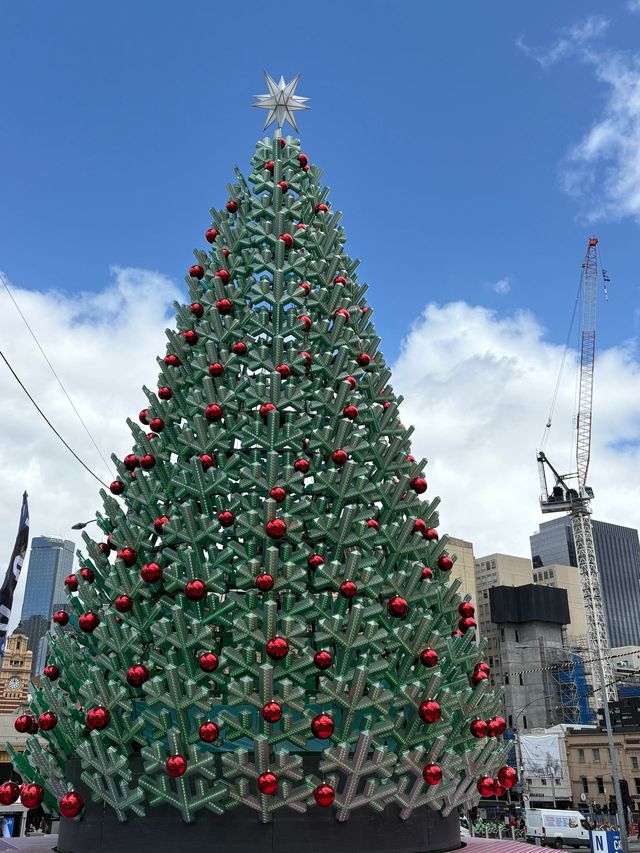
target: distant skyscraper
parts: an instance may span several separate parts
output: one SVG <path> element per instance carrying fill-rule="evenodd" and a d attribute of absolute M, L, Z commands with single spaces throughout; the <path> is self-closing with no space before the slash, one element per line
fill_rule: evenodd
<path fill-rule="evenodd" d="M 614 524 L 593 520 L 593 534 L 610 645 L 615 646 L 640 645 L 640 539 L 636 529 Z M 540 524 L 539 531 L 530 537 L 531 552 L 534 568 L 558 563 L 577 567 L 577 561 L 569 516 L 563 516 Z"/>
<path fill-rule="evenodd" d="M 49 628 L 53 612 L 65 606 L 64 578 L 73 571 L 74 543 L 70 541 L 51 537 L 36 537 L 32 540 L 21 619 L 22 628 L 28 639 L 28 646 L 33 652 L 32 675 L 40 674 L 46 664 L 48 645 L 45 635 Z"/>

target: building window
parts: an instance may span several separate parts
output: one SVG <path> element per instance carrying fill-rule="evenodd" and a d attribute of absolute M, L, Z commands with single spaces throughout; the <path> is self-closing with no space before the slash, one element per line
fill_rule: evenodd
<path fill-rule="evenodd" d="M 505 685 L 509 685 L 510 683 L 510 678 L 509 673 L 505 673 L 504 678 L 504 683 Z"/>
<path fill-rule="evenodd" d="M 543 573 L 543 577 L 546 581 L 547 580 L 549 576 L 548 571 L 544 571 Z"/>
<path fill-rule="evenodd" d="M 585 753 L 584 749 L 578 749 L 578 762 L 581 763 L 585 763 Z"/>
<path fill-rule="evenodd" d="M 582 791 L 586 794 L 590 793 L 589 792 L 588 781 L 587 777 L 580 777 L 581 787 L 582 785 Z"/>
<path fill-rule="evenodd" d="M 496 568 L 496 560 L 494 559 L 491 560 L 490 568 L 493 570 L 497 569 Z"/>
<path fill-rule="evenodd" d="M 544 777 L 543 776 L 540 780 L 541 785 L 546 786 L 547 784 L 547 779 Z"/>
<path fill-rule="evenodd" d="M 636 794 L 640 794 L 640 778 L 634 778 L 634 781 L 636 789 Z"/>
<path fill-rule="evenodd" d="M 604 781 L 603 777 L 596 777 L 596 782 L 599 794 L 604 794 L 605 792 Z"/>
<path fill-rule="evenodd" d="M 523 728 L 526 729 L 527 729 L 527 720 L 526 716 L 523 716 L 522 721 L 523 719 Z"/>
<path fill-rule="evenodd" d="M 508 716 L 508 727 L 511 728 L 513 727 L 513 718 L 511 714 L 509 715 Z M 505 679 L 505 683 L 507 683 L 506 680 L 506 676 Z"/>
<path fill-rule="evenodd" d="M 554 577 L 554 573 L 552 569 L 549 569 L 549 578 L 553 578 Z"/>
<path fill-rule="evenodd" d="M 600 750 L 598 749 L 593 749 L 592 752 L 593 762 L 599 764 L 600 762 Z"/>
<path fill-rule="evenodd" d="M 632 769 L 637 770 L 639 766 L 638 765 L 638 757 L 634 755 L 635 756 L 631 756 L 631 765 Z"/>
<path fill-rule="evenodd" d="M 515 641 L 516 643 L 519 642 L 519 635 L 518 630 L 515 630 Z"/>
<path fill-rule="evenodd" d="M 501 641 L 504 641 L 505 637 L 505 632 L 504 628 L 500 628 L 500 637 Z"/>
<path fill-rule="evenodd" d="M 519 673 L 519 685 L 522 686 L 523 686 L 524 682 L 523 681 L 523 677 L 522 673 Z"/>
<path fill-rule="evenodd" d="M 483 599 L 487 599 L 488 597 L 488 592 L 489 591 L 485 590 L 483 592 Z"/>

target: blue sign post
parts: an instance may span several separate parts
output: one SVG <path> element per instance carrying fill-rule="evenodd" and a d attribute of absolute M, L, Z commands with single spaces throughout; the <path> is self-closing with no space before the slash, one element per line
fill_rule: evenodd
<path fill-rule="evenodd" d="M 590 831 L 590 844 L 592 853 L 621 853 L 622 849 L 619 831 L 608 830 Z"/>

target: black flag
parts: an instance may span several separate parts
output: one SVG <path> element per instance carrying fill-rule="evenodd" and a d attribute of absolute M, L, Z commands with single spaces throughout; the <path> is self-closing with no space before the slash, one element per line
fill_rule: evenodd
<path fill-rule="evenodd" d="M 0 659 L 4 654 L 8 624 L 12 608 L 14 593 L 25 557 L 28 543 L 29 527 L 28 495 L 24 492 L 18 532 L 6 575 L 0 591 Z"/>

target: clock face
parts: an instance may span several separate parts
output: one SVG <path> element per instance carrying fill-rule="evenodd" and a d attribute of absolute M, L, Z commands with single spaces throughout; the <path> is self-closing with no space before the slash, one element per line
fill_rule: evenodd
<path fill-rule="evenodd" d="M 8 687 L 13 690 L 17 690 L 21 685 L 22 682 L 20 678 L 16 677 L 13 677 L 8 680 Z"/>

